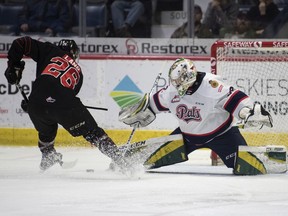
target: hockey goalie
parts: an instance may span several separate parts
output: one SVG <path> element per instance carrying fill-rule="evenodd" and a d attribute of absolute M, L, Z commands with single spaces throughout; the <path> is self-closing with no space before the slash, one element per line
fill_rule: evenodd
<path fill-rule="evenodd" d="M 143 154 L 144 159 L 143 164 L 149 169 L 170 165 L 188 160 L 188 155 L 192 152 L 199 149 L 206 148 L 210 149 L 219 155 L 223 162 L 228 168 L 232 168 L 234 174 L 243 175 L 250 175 L 272 173 L 281 173 L 287 171 L 286 162 L 286 149 L 282 146 L 256 147 L 249 147 L 241 134 L 237 125 L 239 121 L 244 128 L 251 127 L 255 127 L 259 129 L 263 127 L 273 128 L 273 123 L 271 115 L 265 110 L 261 104 L 254 103 L 253 99 L 240 90 L 236 89 L 232 86 L 225 84 L 219 76 L 210 73 L 200 72 L 197 71 L 194 63 L 188 59 L 181 58 L 176 60 L 170 68 L 168 76 L 169 78 L 169 85 L 153 94 L 146 94 L 141 101 L 134 105 L 122 109 L 119 114 L 120 121 L 133 127 L 145 127 L 154 121 L 158 113 L 165 112 L 169 113 L 175 116 L 179 123 L 179 127 L 171 133 L 171 139 L 154 139 L 155 146 L 151 141 L 149 145 L 155 147 L 147 154 Z M 139 154 L 134 150 L 128 149 L 129 156 Z"/>

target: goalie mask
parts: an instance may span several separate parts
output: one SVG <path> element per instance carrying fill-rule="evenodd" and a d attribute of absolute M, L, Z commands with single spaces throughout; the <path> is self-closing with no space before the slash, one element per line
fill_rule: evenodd
<path fill-rule="evenodd" d="M 177 59 L 170 68 L 169 73 L 169 82 L 177 89 L 178 93 L 181 97 L 185 94 L 189 87 L 193 85 L 193 84 L 196 80 L 197 72 L 196 68 L 193 62 L 192 61 L 187 59 L 181 58 L 182 59 Z"/>
<path fill-rule="evenodd" d="M 65 39 L 63 39 L 59 41 L 58 46 L 59 47 L 63 50 L 69 52 L 71 57 L 76 61 L 78 62 L 79 56 L 79 49 L 75 41 L 73 40 Z"/>

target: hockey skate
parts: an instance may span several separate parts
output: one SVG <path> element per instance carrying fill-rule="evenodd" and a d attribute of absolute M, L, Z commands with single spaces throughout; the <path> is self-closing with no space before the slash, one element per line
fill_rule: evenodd
<path fill-rule="evenodd" d="M 140 151 L 133 151 L 129 150 L 121 151 L 122 149 L 119 152 L 122 154 L 118 155 L 118 158 L 113 160 L 110 162 L 108 170 L 109 170 L 116 173 L 121 173 L 129 177 L 139 177 L 145 172 L 145 168 L 143 164 L 144 162 L 142 155 Z"/>
<path fill-rule="evenodd" d="M 55 149 L 52 149 L 54 150 L 48 152 L 42 153 L 42 157 L 40 165 L 40 169 L 43 171 L 47 170 L 49 168 L 55 164 L 58 163 L 61 165 L 62 161 L 62 155 L 61 153 L 57 153 Z"/>
<path fill-rule="evenodd" d="M 145 174 L 145 167 L 141 164 L 137 163 L 133 163 L 133 161 L 129 161 L 125 159 L 121 159 L 121 162 L 118 161 L 116 162 L 112 160 L 109 165 L 109 166 L 108 170 L 113 172 L 115 173 L 119 173 L 128 177 L 140 177 L 144 172 Z"/>
<path fill-rule="evenodd" d="M 127 176 L 131 176 L 131 172 L 132 174 L 134 171 L 134 166 L 133 161 L 130 160 L 130 151 L 126 151 L 124 154 L 124 152 L 119 150 L 119 149 L 116 145 L 111 142 L 110 138 L 104 141 L 106 141 L 105 145 L 106 151 L 110 156 L 111 160 L 109 167 L 108 171 L 109 170 L 127 175 Z"/>
<path fill-rule="evenodd" d="M 121 167 L 127 167 L 128 163 L 127 162 L 120 151 L 119 150 L 115 143 L 111 140 L 111 138 L 106 135 L 108 134 L 105 134 L 99 138 L 95 139 L 93 143 L 102 153 L 112 159 L 113 163 L 118 166 Z"/>
<path fill-rule="evenodd" d="M 129 169 L 130 166 L 131 168 L 131 164 L 123 157 L 119 155 L 118 158 L 115 158 L 111 160 L 111 162 L 109 166 L 109 170 L 116 171 L 124 172 Z"/>

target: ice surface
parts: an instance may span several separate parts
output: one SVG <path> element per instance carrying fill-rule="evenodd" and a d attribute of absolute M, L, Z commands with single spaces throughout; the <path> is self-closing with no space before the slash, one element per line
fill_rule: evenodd
<path fill-rule="evenodd" d="M 232 170 L 223 166 L 215 167 L 210 166 L 209 151 L 198 151 L 191 154 L 188 162 L 158 169 L 156 173 L 144 173 L 139 171 L 135 176 L 128 176 L 107 170 L 110 160 L 100 153 L 97 149 L 83 148 L 57 148 L 64 155 L 63 159 L 67 161 L 78 159 L 77 165 L 71 169 L 63 169 L 58 165 L 43 173 L 38 170 L 41 156 L 37 147 L 2 147 L 0 149 L 0 216 L 110 216 L 139 216 L 174 216 L 178 215 L 205 216 L 215 215 L 228 216 L 253 216 L 288 215 L 288 174 L 274 174 L 258 176 L 233 176 Z M 87 169 L 93 169 L 95 172 L 86 172 Z M 173 172 L 182 172 L 182 174 Z"/>

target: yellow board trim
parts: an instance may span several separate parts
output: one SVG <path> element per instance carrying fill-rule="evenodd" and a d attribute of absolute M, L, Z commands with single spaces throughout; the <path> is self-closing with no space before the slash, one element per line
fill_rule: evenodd
<path fill-rule="evenodd" d="M 33 128 L 0 128 L 0 145 L 8 145 L 33 146 L 37 145 L 38 140 L 38 136 L 37 131 Z M 263 133 L 243 132 L 242 134 L 246 140 L 249 146 L 259 146 L 275 144 L 276 145 L 283 145 L 288 147 L 288 133 Z M 59 128 L 56 139 L 56 145 L 81 146 L 86 145 L 91 146 L 81 137 L 73 137 L 65 130 L 63 128 Z M 165 136 L 169 135 L 173 131 L 167 130 L 145 130 L 140 128 L 136 130 L 136 131 L 131 142 L 135 142 L 152 138 Z M 105 130 L 109 136 L 113 139 L 115 143 L 120 145 L 126 143 L 130 135 L 132 130 L 122 129 L 124 130 Z"/>
<path fill-rule="evenodd" d="M 0 128 L 0 145 L 17 146 L 38 146 L 38 134 L 36 130 L 32 128 L 22 129 L 24 128 Z M 82 136 L 78 137 L 72 137 L 64 128 L 59 128 L 55 141 L 55 145 L 62 146 L 91 146 Z M 165 136 L 169 135 L 172 131 L 164 130 L 146 130 L 138 129 L 135 133 L 131 142 L 135 142 L 152 138 Z M 126 143 L 131 133 L 131 130 L 105 130 L 109 136 L 113 139 L 116 144 L 121 145 Z"/>
<path fill-rule="evenodd" d="M 249 146 L 256 146 L 275 145 L 283 145 L 287 147 L 288 147 L 288 133 L 282 132 L 259 132 L 261 131 L 255 132 L 245 132 L 240 130 L 242 134 Z"/>

